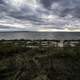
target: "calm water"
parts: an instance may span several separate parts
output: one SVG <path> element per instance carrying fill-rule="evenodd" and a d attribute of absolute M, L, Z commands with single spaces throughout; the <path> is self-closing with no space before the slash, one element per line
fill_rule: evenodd
<path fill-rule="evenodd" d="M 49 40 L 53 39 L 57 39 L 61 40 L 68 39 L 76 39 L 74 40 L 80 39 L 80 32 L 0 32 L 0 40 L 3 39 L 9 39 L 7 40 L 14 39 L 34 39 L 32 40 L 37 39 L 51 39 Z"/>

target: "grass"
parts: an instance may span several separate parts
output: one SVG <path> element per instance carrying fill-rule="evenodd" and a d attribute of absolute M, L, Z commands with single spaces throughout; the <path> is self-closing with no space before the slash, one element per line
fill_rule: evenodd
<path fill-rule="evenodd" d="M 66 47 L 62 48 L 56 47 L 57 48 L 51 47 L 30 48 L 24 47 L 26 46 L 14 45 L 11 41 L 11 44 L 5 43 L 4 45 L 1 41 L 0 43 L 0 80 L 80 80 L 80 47 Z"/>

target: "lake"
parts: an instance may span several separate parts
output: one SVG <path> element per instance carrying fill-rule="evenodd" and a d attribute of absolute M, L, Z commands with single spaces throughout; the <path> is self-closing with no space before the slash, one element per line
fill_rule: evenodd
<path fill-rule="evenodd" d="M 55 39 L 58 40 L 73 40 L 71 39 L 75 40 L 80 39 L 80 32 L 33 32 L 29 31 L 31 32 L 27 31 L 16 31 L 10 32 L 12 31 L 8 32 L 0 32 L 0 41 L 2 39 L 9 40 L 20 39 L 24 39 L 37 40 L 41 39 L 42 41 L 42 39 L 55 40 Z"/>

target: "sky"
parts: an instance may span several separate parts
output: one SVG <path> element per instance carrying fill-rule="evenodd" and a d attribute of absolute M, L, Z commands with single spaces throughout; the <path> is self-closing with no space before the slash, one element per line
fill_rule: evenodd
<path fill-rule="evenodd" d="M 0 31 L 51 31 L 49 32 L 56 31 L 80 31 L 80 0 L 0 0 Z"/>

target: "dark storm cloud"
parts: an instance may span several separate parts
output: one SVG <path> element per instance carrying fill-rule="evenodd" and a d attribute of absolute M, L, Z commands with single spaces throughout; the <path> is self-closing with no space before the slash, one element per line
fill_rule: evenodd
<path fill-rule="evenodd" d="M 45 12 L 45 11 L 42 12 L 40 11 L 41 13 L 39 14 L 43 13 L 46 14 L 50 12 L 48 11 L 52 11 L 54 16 L 55 12 L 56 14 L 57 15 L 63 17 L 68 16 L 66 15 L 70 14 L 75 17 L 78 17 L 79 19 L 80 15 L 80 0 L 40 0 L 41 4 L 43 4 L 44 8 L 49 9 L 49 10 Z M 0 12 L 4 12 L 2 11 L 6 12 L 9 16 L 15 17 L 13 18 L 24 19 L 29 19 L 30 18 L 31 19 L 32 16 L 32 19 L 32 20 L 36 18 L 37 18 L 39 13 L 39 10 L 36 11 L 38 11 L 36 15 L 35 14 L 32 10 L 28 9 L 30 8 L 26 6 L 24 7 L 22 7 L 21 11 L 18 11 L 13 9 L 11 10 L 9 6 L 10 5 L 4 5 L 6 4 L 2 1 L 4 0 L 0 0 Z M 52 7 L 51 9 L 52 4 L 54 7 L 54 3 L 58 3 L 60 5 L 58 7 L 53 9 Z M 30 15 L 28 15 L 27 14 L 28 11 L 28 14 L 31 13 L 33 13 L 33 15 L 32 15 L 31 14 L 31 18 Z M 24 14 L 25 12 L 26 14 Z"/>
<path fill-rule="evenodd" d="M 50 7 L 52 4 L 53 0 L 41 0 L 41 2 L 45 8 L 50 8 Z"/>
<path fill-rule="evenodd" d="M 7 10 L 7 7 L 6 7 L 4 2 L 0 1 L 0 13 Z"/>
<path fill-rule="evenodd" d="M 27 5 L 22 6 L 18 7 L 16 6 L 18 5 L 12 6 L 10 5 L 12 4 L 9 4 L 5 3 L 5 0 L 0 0 L 0 20 L 7 18 L 7 20 L 10 19 L 10 20 L 14 20 L 14 24 L 16 21 L 16 20 L 20 20 L 24 22 L 24 21 L 28 21 L 32 22 L 28 24 L 34 25 L 38 25 L 33 27 L 38 27 L 40 28 L 39 24 L 40 25 L 43 27 L 43 26 L 47 26 L 48 29 L 50 27 L 51 29 L 53 28 L 60 29 L 64 29 L 65 27 L 65 25 L 70 24 L 74 25 L 72 26 L 73 28 L 75 23 L 73 22 L 72 22 L 72 18 L 75 22 L 77 22 L 75 21 L 80 19 L 80 0 L 40 0 L 39 4 L 38 2 L 39 7 L 37 9 L 35 8 L 34 10 L 33 6 L 31 7 L 30 7 Z M 71 18 L 67 18 L 70 17 L 67 15 L 71 15 L 73 17 Z M 58 19 L 54 18 L 55 16 L 59 17 L 57 18 Z M 52 17 L 50 17 L 51 15 Z M 53 17 L 53 19 L 51 18 Z M 49 27 L 48 26 L 49 24 Z"/>
<path fill-rule="evenodd" d="M 58 13 L 56 14 L 62 17 L 64 17 L 68 15 L 69 14 L 75 17 L 80 18 L 80 0 L 40 0 L 43 5 L 47 10 L 48 8 L 50 12 L 50 10 L 54 12 L 52 13 Z M 54 7 L 54 3 L 60 4 L 59 5 L 57 8 L 51 9 L 52 4 Z"/>
<path fill-rule="evenodd" d="M 25 19 L 34 20 L 34 21 L 38 20 L 38 16 L 43 13 L 46 14 L 50 12 L 50 11 L 53 12 L 53 16 L 55 14 L 61 17 L 64 17 L 68 15 L 69 14 L 73 16 L 74 17 L 75 17 L 79 18 L 80 16 L 80 0 L 40 0 L 41 4 L 43 4 L 44 8 L 49 9 L 46 11 L 42 11 L 38 10 L 35 12 L 33 12 L 30 8 L 26 6 L 22 7 L 20 11 L 15 10 L 13 7 L 12 11 L 9 6 L 10 5 L 7 5 L 5 6 L 2 0 L 0 0 L 0 3 L 4 5 L 0 5 L 0 12 L 4 11 L 4 12 L 8 13 L 6 14 L 8 15 L 15 18 L 20 19 Z M 51 9 L 52 4 L 54 7 L 54 3 L 58 3 L 60 5 L 58 7 L 53 9 L 52 7 Z M 33 15 L 28 15 L 31 13 L 33 13 Z"/>
<path fill-rule="evenodd" d="M 0 4 L 3 4 L 4 3 L 3 0 L 0 0 Z"/>
<path fill-rule="evenodd" d="M 45 8 L 50 9 L 50 8 L 54 1 L 55 2 L 59 2 L 63 0 L 40 0 L 40 1 L 43 5 Z"/>
<path fill-rule="evenodd" d="M 30 19 L 28 20 L 33 19 L 31 20 L 36 19 L 36 16 L 34 15 L 29 16 L 28 14 L 31 13 L 33 13 L 32 10 L 28 9 L 30 8 L 25 7 L 19 10 L 19 11 L 15 9 L 17 8 L 13 9 L 15 8 L 8 5 L 1 1 L 0 2 L 0 19 L 4 18 L 5 16 L 10 17 L 17 19 L 25 20 Z M 25 15 L 25 13 L 26 13 L 26 14 Z M 32 18 L 31 19 L 31 17 L 32 17 Z"/>

